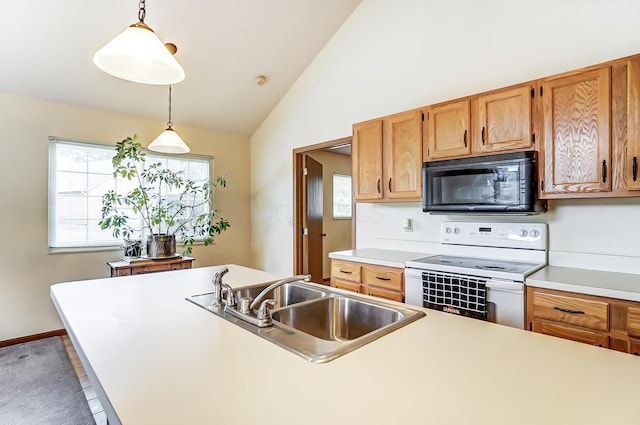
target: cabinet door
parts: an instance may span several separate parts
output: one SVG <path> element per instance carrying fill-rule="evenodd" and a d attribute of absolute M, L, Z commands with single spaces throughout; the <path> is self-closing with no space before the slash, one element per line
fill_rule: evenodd
<path fill-rule="evenodd" d="M 426 159 L 430 160 L 467 155 L 471 153 L 471 144 L 469 131 L 470 115 L 470 101 L 467 99 L 461 101 L 432 106 L 426 110 L 424 125 L 425 148 L 426 152 Z"/>
<path fill-rule="evenodd" d="M 541 194 L 543 198 L 564 197 L 577 197 L 581 194 L 611 191 L 610 125 L 609 127 L 611 106 L 610 97 L 611 86 L 610 77 L 610 67 L 603 67 L 598 69 L 558 78 L 545 80 L 542 84 L 543 117 L 544 125 L 543 147 L 545 159 Z"/>
<path fill-rule="evenodd" d="M 640 308 L 630 307 L 627 310 L 627 332 L 630 337 L 640 338 Z"/>
<path fill-rule="evenodd" d="M 626 189 L 631 190 L 640 190 L 640 88 L 640 59 L 629 61 L 627 70 L 627 146 L 625 163 L 622 167 L 624 171 Z"/>
<path fill-rule="evenodd" d="M 422 120 L 420 111 L 412 111 L 407 113 L 398 114 L 385 119 L 384 158 L 383 173 L 385 177 L 385 185 L 386 197 L 392 199 L 408 199 L 421 200 L 422 138 Z"/>
<path fill-rule="evenodd" d="M 382 120 L 375 120 L 362 123 L 354 124 L 353 128 L 352 151 L 352 165 L 354 196 L 355 201 L 382 199 L 383 195 L 382 188 L 382 165 L 383 131 Z"/>
<path fill-rule="evenodd" d="M 472 115 L 473 124 L 473 151 L 486 153 L 500 151 L 531 148 L 532 144 L 531 133 L 531 85 L 479 96 L 473 101 L 474 107 Z"/>
<path fill-rule="evenodd" d="M 640 341 L 635 341 L 631 340 L 629 344 L 629 353 L 634 355 L 636 356 L 640 356 Z"/>
<path fill-rule="evenodd" d="M 570 327 L 542 322 L 534 321 L 532 325 L 532 330 L 535 332 L 558 337 L 601 347 L 608 348 L 608 336 L 599 334 L 595 332 L 584 329 Z"/>

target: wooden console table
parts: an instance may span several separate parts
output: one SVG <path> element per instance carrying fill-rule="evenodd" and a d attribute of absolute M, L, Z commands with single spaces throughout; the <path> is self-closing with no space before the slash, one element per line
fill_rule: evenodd
<path fill-rule="evenodd" d="M 107 263 L 111 270 L 111 277 L 124 276 L 164 271 L 184 269 L 190 269 L 195 258 L 177 256 L 177 257 L 165 259 L 156 259 L 140 258 L 128 260 L 123 260 Z"/>

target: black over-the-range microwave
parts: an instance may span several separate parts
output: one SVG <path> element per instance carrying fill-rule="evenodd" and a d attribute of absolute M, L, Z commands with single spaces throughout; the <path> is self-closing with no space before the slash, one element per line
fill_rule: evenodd
<path fill-rule="evenodd" d="M 537 198 L 537 171 L 535 150 L 519 152 L 428 162 L 424 162 L 422 170 L 423 186 L 422 207 L 424 212 L 439 214 L 536 214 L 546 211 L 546 202 Z"/>

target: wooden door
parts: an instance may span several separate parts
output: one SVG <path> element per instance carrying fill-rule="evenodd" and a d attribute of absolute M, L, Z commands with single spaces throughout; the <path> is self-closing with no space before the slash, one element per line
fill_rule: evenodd
<path fill-rule="evenodd" d="M 426 110 L 424 125 L 425 149 L 427 160 L 431 160 L 466 155 L 470 154 L 471 150 L 471 144 L 469 131 L 470 115 L 470 100 L 465 100 L 432 106 Z"/>
<path fill-rule="evenodd" d="M 474 107 L 472 117 L 474 123 L 472 136 L 474 141 L 473 151 L 486 153 L 500 151 L 531 148 L 532 144 L 531 133 L 531 107 L 532 103 L 531 94 L 532 89 L 530 85 L 478 96 L 473 102 Z"/>
<path fill-rule="evenodd" d="M 640 190 L 640 59 L 630 60 L 627 69 L 627 146 L 625 162 L 622 167 L 624 171 L 624 178 L 627 190 Z"/>
<path fill-rule="evenodd" d="M 541 195 L 546 198 L 561 197 L 564 193 L 573 198 L 578 194 L 606 192 L 611 190 L 611 181 L 610 112 L 611 108 L 610 95 L 611 88 L 610 77 L 610 66 L 554 79 L 545 80 L 542 84 L 543 117 L 544 127 L 543 147 L 545 161 Z"/>
<path fill-rule="evenodd" d="M 354 124 L 353 128 L 352 151 L 352 169 L 354 196 L 355 201 L 362 201 L 382 199 L 383 195 L 382 186 L 382 180 L 383 172 L 382 165 L 383 131 L 382 120 L 375 120 L 362 123 Z"/>
<path fill-rule="evenodd" d="M 311 281 L 322 284 L 324 279 L 323 272 L 323 191 L 322 164 L 305 154 L 304 159 L 304 178 L 305 194 L 304 201 L 305 205 L 304 209 L 305 213 L 304 222 L 305 229 L 304 234 L 305 241 L 303 245 L 304 273 L 311 274 Z"/>
<path fill-rule="evenodd" d="M 385 120 L 385 134 L 383 146 L 384 161 L 383 170 L 386 197 L 394 199 L 421 200 L 422 140 L 422 120 L 420 111 L 412 111 L 395 115 Z"/>

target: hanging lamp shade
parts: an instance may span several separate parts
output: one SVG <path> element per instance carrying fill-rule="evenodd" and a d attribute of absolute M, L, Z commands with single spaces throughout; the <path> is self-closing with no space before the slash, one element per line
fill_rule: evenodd
<path fill-rule="evenodd" d="M 174 84 L 183 81 L 185 77 L 185 73 L 182 67 L 174 57 L 168 48 L 144 22 L 139 22 L 130 26 L 94 54 L 93 58 L 94 64 L 103 71 L 119 78 L 139 83 L 163 85 Z"/>
<path fill-rule="evenodd" d="M 177 154 L 181 154 L 190 152 L 190 149 L 177 133 L 169 126 L 148 145 L 148 149 L 158 152 Z"/>
<path fill-rule="evenodd" d="M 171 119 L 172 107 L 172 86 L 169 84 L 169 103 L 167 128 L 148 145 L 148 149 L 158 152 L 176 154 L 188 153 L 190 149 L 177 133 L 172 128 L 173 123 Z"/>

